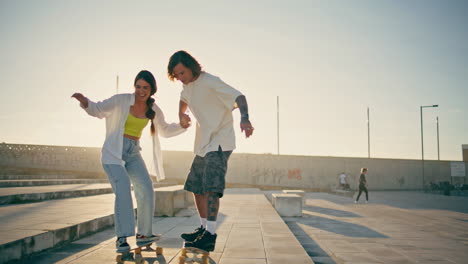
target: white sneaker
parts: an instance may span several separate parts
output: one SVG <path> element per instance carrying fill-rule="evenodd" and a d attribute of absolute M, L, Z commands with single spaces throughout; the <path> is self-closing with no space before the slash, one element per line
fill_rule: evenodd
<path fill-rule="evenodd" d="M 137 246 L 143 246 L 151 244 L 156 241 L 160 240 L 161 236 L 162 235 L 157 235 L 145 236 L 137 234 L 136 237 Z"/>
<path fill-rule="evenodd" d="M 357 202 L 359 201 L 354 201 L 355 204 L 359 203 Z"/>

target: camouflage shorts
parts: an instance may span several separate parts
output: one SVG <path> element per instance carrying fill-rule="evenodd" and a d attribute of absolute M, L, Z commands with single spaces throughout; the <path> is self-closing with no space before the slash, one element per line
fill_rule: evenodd
<path fill-rule="evenodd" d="M 222 151 L 221 146 L 218 151 L 208 152 L 203 158 L 197 155 L 194 159 L 189 173 L 184 186 L 184 189 L 193 193 L 202 195 L 208 192 L 213 192 L 218 193 L 219 197 L 222 197 L 225 187 L 225 177 L 227 169 L 227 163 L 232 151 Z"/>

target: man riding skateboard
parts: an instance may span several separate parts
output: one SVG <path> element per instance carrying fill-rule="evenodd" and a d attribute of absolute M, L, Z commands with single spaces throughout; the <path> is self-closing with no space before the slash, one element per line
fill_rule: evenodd
<path fill-rule="evenodd" d="M 185 247 L 197 248 L 208 252 L 214 250 L 217 235 L 216 230 L 218 211 L 225 187 L 225 178 L 228 160 L 235 147 L 235 136 L 232 111 L 238 106 L 241 116 L 240 128 L 247 138 L 251 136 L 254 129 L 249 120 L 248 107 L 245 96 L 237 90 L 225 83 L 221 79 L 202 70 L 201 66 L 195 58 L 185 51 L 178 51 L 171 56 L 168 65 L 168 76 L 172 81 L 179 80 L 183 85 L 179 105 L 179 117 L 181 126 L 185 128 L 190 125 L 191 118 L 186 112 L 188 107 L 197 121 L 194 148 L 195 157 L 183 189 L 193 192 L 195 201 L 200 218 L 201 226 L 191 233 L 185 233 L 180 236 L 186 241 Z"/>

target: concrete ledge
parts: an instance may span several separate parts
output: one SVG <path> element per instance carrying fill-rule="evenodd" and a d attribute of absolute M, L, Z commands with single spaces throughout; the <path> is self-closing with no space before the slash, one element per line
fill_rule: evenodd
<path fill-rule="evenodd" d="M 280 216 L 302 216 L 302 197 L 296 194 L 272 194 L 272 202 L 274 207 Z"/>
<path fill-rule="evenodd" d="M 185 191 L 183 185 L 176 185 L 174 186 L 163 187 L 155 189 L 155 205 L 154 216 L 175 216 L 176 213 L 182 209 L 186 208 L 188 203 L 187 201 L 188 199 L 187 191 Z"/>
<path fill-rule="evenodd" d="M 101 184 L 91 184 L 68 184 L 70 185 L 63 184 L 47 186 L 22 187 L 6 188 L 0 188 L 0 205 L 25 203 L 34 202 L 38 202 L 48 200 L 81 197 L 114 193 L 109 183 Z M 157 188 L 167 186 L 173 183 L 158 182 L 153 184 L 153 187 Z"/>
<path fill-rule="evenodd" d="M 304 200 L 305 192 L 302 190 L 283 190 L 283 193 L 288 194 L 296 194 L 300 196 L 301 196 L 302 200 L 302 204 L 304 207 L 305 203 L 305 198 Z"/>
<path fill-rule="evenodd" d="M 114 222 L 114 214 L 106 216 L 81 223 L 54 230 L 41 232 L 35 235 L 23 238 L 4 244 L 0 245 L 0 263 L 12 262 L 13 261 L 18 260 L 31 254 L 35 253 L 84 237 L 107 228 L 113 226 Z"/>
<path fill-rule="evenodd" d="M 85 190 L 65 191 L 54 192 L 38 193 L 34 193 L 16 194 L 10 195 L 0 196 L 0 205 L 13 204 L 21 203 L 38 202 L 46 200 L 59 199 L 80 197 L 98 195 L 112 193 L 112 188 L 101 188 L 97 189 L 89 189 Z"/>
<path fill-rule="evenodd" d="M 52 179 L 36 180 L 28 179 L 26 180 L 0 180 L 0 187 L 25 187 L 40 186 L 53 185 L 74 184 L 85 184 L 104 183 L 108 183 L 108 179 Z"/>
<path fill-rule="evenodd" d="M 13 174 L 8 174 L 4 175 L 0 174 L 0 180 L 35 180 L 56 179 L 83 179 L 83 177 L 82 176 L 74 175 L 54 175 L 50 174 L 42 175 L 33 175 Z M 103 178 L 101 179 L 105 179 L 107 178 Z"/>

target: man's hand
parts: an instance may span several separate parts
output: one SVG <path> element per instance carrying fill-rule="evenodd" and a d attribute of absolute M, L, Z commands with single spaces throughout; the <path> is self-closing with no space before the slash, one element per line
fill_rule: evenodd
<path fill-rule="evenodd" d="M 190 127 L 191 123 L 191 121 L 190 116 L 184 113 L 179 113 L 179 116 L 180 124 L 182 128 L 186 128 Z"/>
<path fill-rule="evenodd" d="M 249 120 L 245 118 L 241 118 L 240 129 L 241 127 L 241 132 L 244 132 L 245 130 L 245 134 L 246 138 L 249 138 L 253 133 L 254 128 L 252 126 Z"/>
<path fill-rule="evenodd" d="M 71 97 L 77 99 L 86 109 L 88 106 L 88 100 L 83 94 L 79 93 L 74 93 Z"/>

